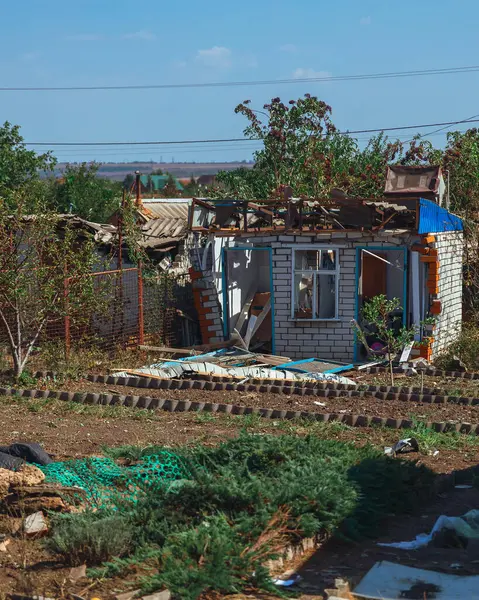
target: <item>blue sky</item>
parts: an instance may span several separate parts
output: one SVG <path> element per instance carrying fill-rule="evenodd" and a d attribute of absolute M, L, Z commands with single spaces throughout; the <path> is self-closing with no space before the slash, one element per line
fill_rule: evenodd
<path fill-rule="evenodd" d="M 400 3 L 384 0 L 295 0 L 245 0 L 238 2 L 185 0 L 176 3 L 157 0 L 77 0 L 24 0 L 4 3 L 2 14 L 5 23 L 0 40 L 0 86 L 44 86 L 113 85 L 242 81 L 316 76 L 326 74 L 331 76 L 454 67 L 479 64 L 479 1 L 463 0 L 453 3 L 442 0 L 404 0 Z M 235 105 L 248 98 L 257 109 L 275 95 L 288 100 L 310 91 L 333 106 L 333 121 L 342 129 L 358 129 L 464 119 L 479 112 L 479 73 L 374 81 L 317 83 L 224 88 L 75 92 L 0 92 L 0 119 L 21 125 L 25 139 L 32 142 L 170 140 L 240 137 L 245 124 L 243 117 L 234 114 Z M 85 149 L 57 150 L 60 160 L 156 160 L 195 161 L 251 159 L 251 143 L 210 148 L 200 147 Z M 438 145 L 444 143 L 445 135 L 431 138 Z"/>

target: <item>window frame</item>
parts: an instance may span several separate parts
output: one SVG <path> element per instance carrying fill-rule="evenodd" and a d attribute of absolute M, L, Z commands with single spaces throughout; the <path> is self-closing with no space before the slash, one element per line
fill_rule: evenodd
<path fill-rule="evenodd" d="M 331 245 L 307 245 L 299 244 L 291 247 L 291 292 L 290 296 L 291 302 L 291 308 L 290 315 L 292 320 L 300 322 L 334 322 L 339 321 L 339 285 L 340 271 L 339 250 L 345 246 Z M 310 270 L 309 272 L 315 276 L 314 281 L 317 275 L 334 275 L 335 279 L 335 312 L 334 317 L 327 318 L 325 317 L 319 317 L 303 318 L 295 316 L 295 294 L 297 293 L 295 287 L 295 275 L 307 272 L 304 270 L 299 270 L 295 269 L 295 255 L 297 251 L 309 251 L 313 250 L 316 251 L 320 250 L 325 251 L 335 251 L 336 255 L 335 266 L 334 270 L 321 269 L 319 270 Z M 314 307 L 317 293 L 317 284 L 314 287 L 314 296 L 313 305 Z"/>

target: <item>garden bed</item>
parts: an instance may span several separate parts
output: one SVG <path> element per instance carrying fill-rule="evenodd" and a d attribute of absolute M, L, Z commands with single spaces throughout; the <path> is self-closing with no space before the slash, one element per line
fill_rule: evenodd
<path fill-rule="evenodd" d="M 12 396 L 0 398 L 0 420 L 8 425 L 0 442 L 7 444 L 18 439 L 40 441 L 48 451 L 57 454 L 56 459 L 72 457 L 76 458 L 101 454 L 104 446 L 114 447 L 132 444 L 141 448 L 156 445 L 175 447 L 201 443 L 203 447 L 214 447 L 223 440 L 236 437 L 242 429 L 258 434 L 281 434 L 287 432 L 297 436 L 312 435 L 316 438 L 354 443 L 359 448 L 370 442 L 380 450 L 386 445 L 391 445 L 398 439 L 396 431 L 376 428 L 353 428 L 337 423 L 321 423 L 303 420 L 291 421 L 278 421 L 262 419 L 254 416 L 234 416 L 209 414 L 181 413 L 172 414 L 163 411 L 134 409 L 117 406 L 92 406 L 50 399 L 33 399 Z M 15 540 L 7 553 L 0 553 L 0 591 L 24 593 L 26 584 L 33 585 L 34 592 L 55 597 L 56 585 L 68 578 L 69 570 L 60 559 L 45 552 L 40 541 Z M 413 434 L 419 439 L 420 454 L 404 455 L 408 459 L 426 465 L 437 473 L 467 472 L 477 464 L 477 438 L 452 434 L 437 434 L 420 428 L 403 434 Z M 305 594 L 316 580 L 314 596 L 323 591 L 318 586 L 331 584 L 331 574 L 335 568 L 338 574 L 349 578 L 353 557 L 357 558 L 358 565 L 355 572 L 364 574 L 373 558 L 373 543 L 367 542 L 366 549 L 369 558 L 361 557 L 359 551 L 350 546 L 321 551 L 301 571 L 305 582 Z M 128 574 L 95 584 L 90 593 L 107 600 L 127 588 L 127 582 L 146 574 L 140 569 L 135 569 Z M 408 524 L 408 519 L 401 519 L 405 533 L 398 532 L 392 519 L 390 533 L 398 539 L 406 539 L 413 527 Z M 68 584 L 67 589 L 79 593 L 93 580 L 83 580 L 77 584 Z M 421 522 L 418 517 L 415 522 L 416 531 Z M 420 513 L 431 510 L 427 504 Z M 439 454 L 434 456 L 432 449 L 439 449 Z M 383 535 L 390 530 L 385 526 Z M 345 564 L 342 555 L 348 557 Z M 343 562 L 347 568 L 341 571 Z M 8 526 L 4 519 L 2 527 Z"/>
<path fill-rule="evenodd" d="M 242 414 L 263 409 L 262 415 L 271 418 L 311 417 L 326 420 L 337 420 L 358 426 L 381 425 L 396 428 L 410 427 L 416 421 L 441 424 L 451 423 L 458 426 L 458 430 L 468 433 L 478 433 L 479 415 L 479 399 L 451 398 L 440 396 L 424 396 L 422 401 L 411 400 L 411 396 L 380 392 L 374 393 L 343 390 L 317 390 L 318 395 L 280 394 L 268 392 L 227 390 L 217 391 L 202 389 L 170 390 L 135 388 L 126 386 L 91 382 L 87 380 L 66 381 L 53 385 L 51 381 L 40 382 L 38 391 L 30 394 L 46 395 L 50 392 L 64 399 L 87 404 L 107 404 L 159 408 L 173 412 L 198 411 Z M 17 393 L 29 394 L 28 390 Z M 51 392 L 50 387 L 59 387 Z"/>

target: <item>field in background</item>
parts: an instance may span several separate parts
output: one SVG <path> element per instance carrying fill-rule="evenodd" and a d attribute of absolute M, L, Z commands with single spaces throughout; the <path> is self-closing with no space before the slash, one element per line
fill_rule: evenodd
<path fill-rule="evenodd" d="M 192 163 L 160 163 L 147 161 L 145 162 L 115 163 L 103 163 L 99 170 L 98 175 L 108 179 L 122 181 L 127 174 L 131 174 L 138 170 L 143 174 L 148 174 L 157 169 L 170 173 L 177 177 L 185 177 L 217 174 L 220 171 L 229 171 L 241 168 L 252 168 L 253 162 L 210 162 L 200 163 L 196 162 Z M 67 163 L 57 163 L 55 170 L 55 175 L 60 175 L 64 170 Z"/>

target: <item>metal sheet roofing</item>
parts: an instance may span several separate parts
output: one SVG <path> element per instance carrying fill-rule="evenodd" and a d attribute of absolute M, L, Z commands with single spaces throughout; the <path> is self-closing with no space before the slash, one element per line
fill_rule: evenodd
<path fill-rule="evenodd" d="M 187 220 L 179 218 L 163 218 L 159 219 L 152 219 L 142 227 L 142 242 L 143 247 L 151 249 L 174 245 L 183 239 L 188 234 L 187 225 Z"/>
<path fill-rule="evenodd" d="M 463 231 L 463 224 L 461 219 L 444 208 L 429 200 L 421 198 L 419 201 L 419 221 L 418 234 L 437 233 L 451 231 Z"/>
<path fill-rule="evenodd" d="M 183 219 L 187 222 L 188 216 L 189 205 L 188 201 L 179 203 L 180 202 L 172 202 L 168 200 L 163 202 L 155 201 L 152 199 L 144 199 L 142 203 L 143 207 L 142 213 L 149 219 Z"/>

